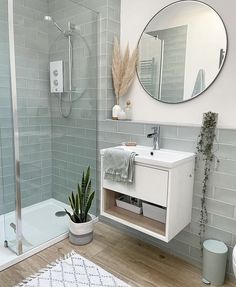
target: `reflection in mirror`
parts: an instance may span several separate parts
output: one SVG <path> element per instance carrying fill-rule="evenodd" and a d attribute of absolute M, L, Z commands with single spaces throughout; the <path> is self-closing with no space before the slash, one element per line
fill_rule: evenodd
<path fill-rule="evenodd" d="M 194 1 L 180 1 L 167 6 L 152 18 L 142 33 L 139 43 L 140 59 L 139 65 L 137 70 L 140 81 L 144 89 L 155 99 L 168 103 L 180 103 L 191 99 L 199 95 L 211 85 L 219 73 L 223 65 L 225 59 L 227 48 L 227 37 L 224 25 L 218 14 L 210 7 L 200 2 Z"/>

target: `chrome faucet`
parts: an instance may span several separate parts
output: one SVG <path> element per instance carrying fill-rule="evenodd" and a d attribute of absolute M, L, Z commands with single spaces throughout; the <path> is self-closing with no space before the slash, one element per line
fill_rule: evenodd
<path fill-rule="evenodd" d="M 153 150 L 159 150 L 160 148 L 160 126 L 155 126 L 151 128 L 154 130 L 153 133 L 148 134 L 147 137 L 148 138 L 153 138 Z"/>

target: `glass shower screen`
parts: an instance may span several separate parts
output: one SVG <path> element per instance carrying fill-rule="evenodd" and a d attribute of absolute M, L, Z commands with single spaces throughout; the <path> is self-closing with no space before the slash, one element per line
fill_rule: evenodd
<path fill-rule="evenodd" d="M 67 236 L 68 228 L 68 217 L 63 215 L 64 208 L 68 208 L 68 195 L 75 190 L 84 170 L 90 165 L 93 188 L 96 189 L 96 157 L 97 57 L 97 40 L 98 14 L 91 10 L 80 5 L 74 1 L 67 0 L 61 1 L 61 5 L 56 5 L 56 1 L 40 1 L 40 6 L 37 2 L 8 0 L 9 9 L 9 39 L 6 39 L 6 44 L 10 43 L 11 83 L 11 94 L 9 85 L 5 90 L 8 103 L 8 112 L 0 101 L 0 109 L 4 108 L 6 115 L 6 120 L 2 122 L 0 128 L 3 133 L 10 133 L 1 145 L 2 149 L 7 145 L 7 153 L 10 159 L 6 160 L 2 159 L 2 171 L 10 174 L 8 185 L 3 185 L 5 198 L 4 207 L 8 207 L 5 211 L 6 240 L 8 245 L 18 254 L 26 252 L 53 239 L 55 242 Z M 54 61 L 61 61 L 63 65 L 63 90 L 59 93 L 52 93 L 50 83 L 50 63 Z M 96 199 L 91 213 L 96 214 Z"/>

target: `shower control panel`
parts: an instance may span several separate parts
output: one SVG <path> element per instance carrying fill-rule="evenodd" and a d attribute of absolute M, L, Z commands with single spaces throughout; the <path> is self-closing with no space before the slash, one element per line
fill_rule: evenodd
<path fill-rule="evenodd" d="M 62 93 L 63 91 L 63 61 L 52 61 L 54 62 L 50 62 L 50 89 L 51 93 Z"/>

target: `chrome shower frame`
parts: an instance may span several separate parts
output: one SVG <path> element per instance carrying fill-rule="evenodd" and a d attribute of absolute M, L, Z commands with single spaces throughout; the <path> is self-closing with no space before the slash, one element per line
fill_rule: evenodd
<path fill-rule="evenodd" d="M 23 253 L 22 242 L 22 224 L 21 201 L 21 197 L 20 174 L 20 161 L 19 138 L 19 134 L 17 112 L 18 108 L 17 101 L 16 75 L 15 54 L 14 30 L 13 0 L 8 0 L 8 23 L 9 43 L 10 65 L 10 82 L 11 94 L 12 116 L 12 121 L 13 151 L 14 149 L 13 156 L 14 165 L 15 187 L 15 195 L 16 209 L 15 213 L 16 231 L 16 251 L 17 255 L 21 255 Z"/>

